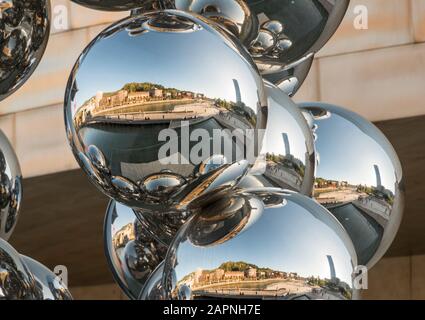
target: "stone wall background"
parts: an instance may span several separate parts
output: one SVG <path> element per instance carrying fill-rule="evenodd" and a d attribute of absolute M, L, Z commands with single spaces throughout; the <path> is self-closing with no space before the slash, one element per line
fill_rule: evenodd
<path fill-rule="evenodd" d="M 348 12 L 340 28 L 330 42 L 317 55 L 310 74 L 303 87 L 295 97 L 296 101 L 322 101 L 340 105 L 357 112 L 372 121 L 394 119 L 421 115 L 425 115 L 425 0 L 352 0 Z M 69 73 L 76 59 L 86 45 L 104 28 L 110 23 L 125 17 L 128 13 L 112 13 L 95 11 L 81 7 L 67 0 L 52 0 L 53 18 L 57 19 L 60 13 L 65 11 L 67 20 L 66 31 L 53 28 L 49 44 L 43 60 L 31 79 L 16 93 L 0 103 L 0 127 L 10 139 L 19 157 L 24 177 L 31 177 L 78 168 L 66 141 L 63 119 L 63 97 Z M 369 283 L 371 288 L 364 294 L 364 298 L 425 299 L 425 256 L 384 258 L 370 273 Z M 72 289 L 76 298 L 106 298 L 119 299 L 124 298 L 115 284 L 104 286 Z M 353 9 L 363 5 L 368 9 L 368 30 L 358 30 L 352 25 L 356 15 Z"/>

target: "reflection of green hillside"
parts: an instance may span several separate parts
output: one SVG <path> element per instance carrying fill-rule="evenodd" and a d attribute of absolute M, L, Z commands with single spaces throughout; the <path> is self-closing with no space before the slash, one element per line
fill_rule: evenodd
<path fill-rule="evenodd" d="M 237 262 L 233 262 L 229 261 L 224 263 L 217 268 L 218 269 L 222 269 L 225 271 L 240 271 L 244 272 L 251 268 L 255 269 L 259 272 L 272 272 L 275 271 L 269 268 L 260 268 L 257 266 L 253 264 L 248 263 L 241 261 Z"/>
<path fill-rule="evenodd" d="M 326 279 L 322 279 L 319 277 L 315 277 L 311 276 L 313 277 L 308 278 L 306 282 L 310 285 L 313 286 L 318 286 L 322 288 L 326 288 L 327 290 L 340 293 L 343 296 L 347 299 L 351 299 L 352 295 L 351 289 L 350 288 L 346 283 L 342 282 L 337 278 L 336 278 L 332 280 Z"/>
<path fill-rule="evenodd" d="M 177 89 L 164 87 L 163 85 L 146 82 L 139 83 L 133 82 L 132 83 L 128 83 L 123 86 L 121 90 L 125 90 L 131 93 L 134 92 L 138 92 L 149 91 L 153 89 L 158 89 L 162 90 L 166 92 L 170 92 L 172 94 L 176 94 L 182 91 Z"/>

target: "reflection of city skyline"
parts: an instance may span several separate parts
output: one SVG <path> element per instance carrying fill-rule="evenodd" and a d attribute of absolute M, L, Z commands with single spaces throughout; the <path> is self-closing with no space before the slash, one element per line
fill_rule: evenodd
<path fill-rule="evenodd" d="M 210 270 L 204 270 L 200 269 L 184 277 L 178 284 L 180 286 L 186 286 L 191 288 L 194 298 L 219 297 L 223 298 L 241 295 L 248 297 L 254 297 L 295 298 L 301 296 L 305 296 L 311 298 L 320 296 L 324 299 L 341 298 L 347 298 L 351 297 L 351 290 L 349 285 L 340 281 L 336 276 L 335 267 L 331 256 L 327 255 L 330 266 L 330 277 L 322 279 L 313 275 L 306 277 L 299 276 L 297 272 L 283 271 L 260 267 L 254 264 L 242 261 L 234 262 L 230 261 L 223 263 L 217 268 Z"/>

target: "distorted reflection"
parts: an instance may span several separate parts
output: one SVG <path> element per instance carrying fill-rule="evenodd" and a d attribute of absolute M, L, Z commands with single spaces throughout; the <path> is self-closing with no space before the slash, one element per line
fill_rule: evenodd
<path fill-rule="evenodd" d="M 310 199 L 299 194 L 264 188 L 236 193 L 228 192 L 228 198 L 218 200 L 216 204 L 210 204 L 180 229 L 172 248 L 167 253 L 163 278 L 163 287 L 168 297 L 173 299 L 244 298 L 286 299 L 351 299 L 356 297 L 352 279 L 353 268 L 358 264 L 353 245 L 345 231 L 334 217 L 325 209 Z"/>
<path fill-rule="evenodd" d="M 14 150 L 4 133 L 0 131 L 0 239 L 8 240 L 13 232 L 17 223 L 22 197 L 22 179 L 21 170 Z"/>
<path fill-rule="evenodd" d="M 209 26 L 202 17 L 196 18 L 186 13 L 175 11 L 165 11 L 130 17 L 104 30 L 84 52 L 73 70 L 66 95 L 66 122 L 73 149 L 81 165 L 100 189 L 113 198 L 133 207 L 145 209 L 146 196 L 164 196 L 164 191 L 171 198 L 184 187 L 200 177 L 196 168 L 213 156 L 225 156 L 229 164 L 251 157 L 256 157 L 261 144 L 255 132 L 259 129 L 264 129 L 267 118 L 266 105 L 263 83 L 253 62 L 245 50 L 217 26 Z M 125 59 L 115 59 L 119 55 Z M 212 58 L 219 55 L 219 60 Z"/>
<path fill-rule="evenodd" d="M 147 280 L 159 264 L 164 260 L 167 248 L 164 244 L 157 240 L 143 224 L 139 223 L 132 209 L 118 203 L 111 201 L 108 207 L 105 223 L 105 228 L 104 233 L 106 254 L 114 277 L 124 292 L 132 299 L 137 299 Z"/>
<path fill-rule="evenodd" d="M 292 190 L 310 196 L 313 189 L 315 168 L 316 164 L 314 141 L 310 128 L 298 107 L 288 96 L 275 86 L 266 82 L 265 84 L 266 92 L 268 96 L 269 112 L 268 122 L 261 155 L 253 169 L 250 176 L 242 180 L 238 187 L 245 188 L 262 186 L 267 187 L 277 187 Z"/>
<path fill-rule="evenodd" d="M 46 47 L 49 36 L 50 26 L 50 2 L 47 0 L 34 1 L 16 0 L 0 0 L 0 101 L 7 97 L 19 88 L 29 77 L 38 65 Z"/>
<path fill-rule="evenodd" d="M 165 299 L 164 292 L 162 288 L 162 280 L 164 269 L 164 263 L 163 261 L 151 275 L 143 289 L 138 299 L 139 300 L 163 300 Z"/>
<path fill-rule="evenodd" d="M 393 240 L 400 224 L 402 216 L 404 201 L 403 176 L 400 162 L 391 144 L 379 130 L 365 119 L 349 111 L 338 107 L 320 103 L 306 103 L 301 105 L 304 111 L 309 113 L 310 120 L 316 139 L 316 146 L 319 158 L 314 188 L 314 196 L 316 200 L 330 210 L 338 219 L 346 229 L 351 237 L 356 249 L 359 259 L 359 263 L 371 267 L 381 258 Z"/>
<path fill-rule="evenodd" d="M 23 262 L 28 268 L 29 271 L 33 274 L 35 281 L 35 285 L 41 294 L 40 300 L 71 300 L 73 299 L 71 294 L 66 286 L 60 278 L 46 267 L 33 259 L 26 256 L 20 255 Z"/>
<path fill-rule="evenodd" d="M 19 253 L 14 250 L 8 243 L 1 239 L 0 240 L 0 300 L 39 300 L 42 296 L 41 292 L 37 287 L 33 275 L 21 261 Z"/>

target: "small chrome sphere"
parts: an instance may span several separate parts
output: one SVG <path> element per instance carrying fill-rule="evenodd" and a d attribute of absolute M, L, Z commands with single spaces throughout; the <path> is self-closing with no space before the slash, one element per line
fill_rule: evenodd
<path fill-rule="evenodd" d="M 262 74 L 269 81 L 278 84 L 285 80 L 284 73 L 295 73 L 294 67 L 310 58 L 326 44 L 341 23 L 349 4 L 349 0 L 326 1 L 314 0 L 265 0 L 261 1 L 241 0 L 173 0 L 164 2 L 165 7 L 194 12 L 209 18 L 219 17 L 214 21 L 234 33 L 250 51 Z"/>
<path fill-rule="evenodd" d="M 162 280 L 164 269 L 164 260 L 151 275 L 147 281 L 138 299 L 139 300 L 164 300 L 165 298 L 164 292 L 162 286 Z"/>
<path fill-rule="evenodd" d="M 46 48 L 49 36 L 51 15 L 50 10 L 50 2 L 47 0 L 0 0 L 0 101 L 4 99 L 21 87 L 34 71 L 39 63 Z"/>
<path fill-rule="evenodd" d="M 0 300 L 37 300 L 41 299 L 42 295 L 41 291 L 37 287 L 33 274 L 22 261 L 18 252 L 4 240 L 0 239 Z"/>
<path fill-rule="evenodd" d="M 396 153 L 391 144 L 378 128 L 362 117 L 352 112 L 336 106 L 322 103 L 302 103 L 301 107 L 312 127 L 316 138 L 315 144 L 318 155 L 318 161 L 314 191 L 314 196 L 316 200 L 330 210 L 345 228 L 351 237 L 357 252 L 360 264 L 371 268 L 385 253 L 394 239 L 399 227 L 402 217 L 404 205 L 404 182 L 401 164 Z"/>
<path fill-rule="evenodd" d="M 192 12 L 203 15 L 203 16 L 216 22 L 231 32 L 244 44 L 249 47 L 258 34 L 259 24 L 257 16 L 253 14 L 245 0 L 172 0 L 165 3 L 179 10 Z"/>
<path fill-rule="evenodd" d="M 138 298 L 147 280 L 159 264 L 164 260 L 167 249 L 167 246 L 158 240 L 156 238 L 146 226 L 138 221 L 135 214 L 132 209 L 128 207 L 111 200 L 107 209 L 104 228 L 105 248 L 106 255 L 112 272 L 115 279 L 127 296 L 132 299 Z"/>
<path fill-rule="evenodd" d="M 235 38 L 215 24 L 210 24 L 205 18 L 173 10 L 166 10 L 129 17 L 107 28 L 84 50 L 71 73 L 65 97 L 65 119 L 67 134 L 74 153 L 80 165 L 99 189 L 112 198 L 133 208 L 155 210 L 171 207 L 183 201 L 186 205 L 202 194 L 217 192 L 212 186 L 232 188 L 240 177 L 234 176 L 223 185 L 223 169 L 226 173 L 237 164 L 248 160 L 248 167 L 254 163 L 262 144 L 259 133 L 265 127 L 267 120 L 267 101 L 262 80 L 252 59 Z M 197 169 L 210 158 L 224 156 L 227 162 L 225 167 L 202 174 Z M 127 59 L 116 59 L 123 55 Z M 221 182 L 213 183 L 219 177 Z"/>
<path fill-rule="evenodd" d="M 35 285 L 38 291 L 42 293 L 40 300 L 73 300 L 72 296 L 67 287 L 59 277 L 46 267 L 37 261 L 33 259 L 23 255 L 21 255 L 21 259 L 28 269 L 33 275 L 35 280 Z"/>
<path fill-rule="evenodd" d="M 18 160 L 12 146 L 11 146 L 9 141 L 2 131 L 0 129 L 0 238 L 1 238 L 7 241 L 9 239 L 13 232 L 17 223 L 21 205 L 23 189 L 22 188 L 22 178 L 21 171 Z"/>
<path fill-rule="evenodd" d="M 352 276 L 357 260 L 352 242 L 340 224 L 327 210 L 311 199 L 300 194 L 273 188 L 262 188 L 229 193 L 224 197 L 204 207 L 181 228 L 167 254 L 162 282 L 162 287 L 167 298 L 175 299 L 244 298 L 285 299 L 356 299 L 357 292 L 354 288 Z"/>
<path fill-rule="evenodd" d="M 269 111 L 268 121 L 261 155 L 257 161 L 249 176 L 243 179 L 238 186 L 240 188 L 246 188 L 262 186 L 267 187 L 276 187 L 296 191 L 308 196 L 312 195 L 316 162 L 314 139 L 311 130 L 299 108 L 287 95 L 274 85 L 266 82 L 265 86 L 268 97 Z"/>

